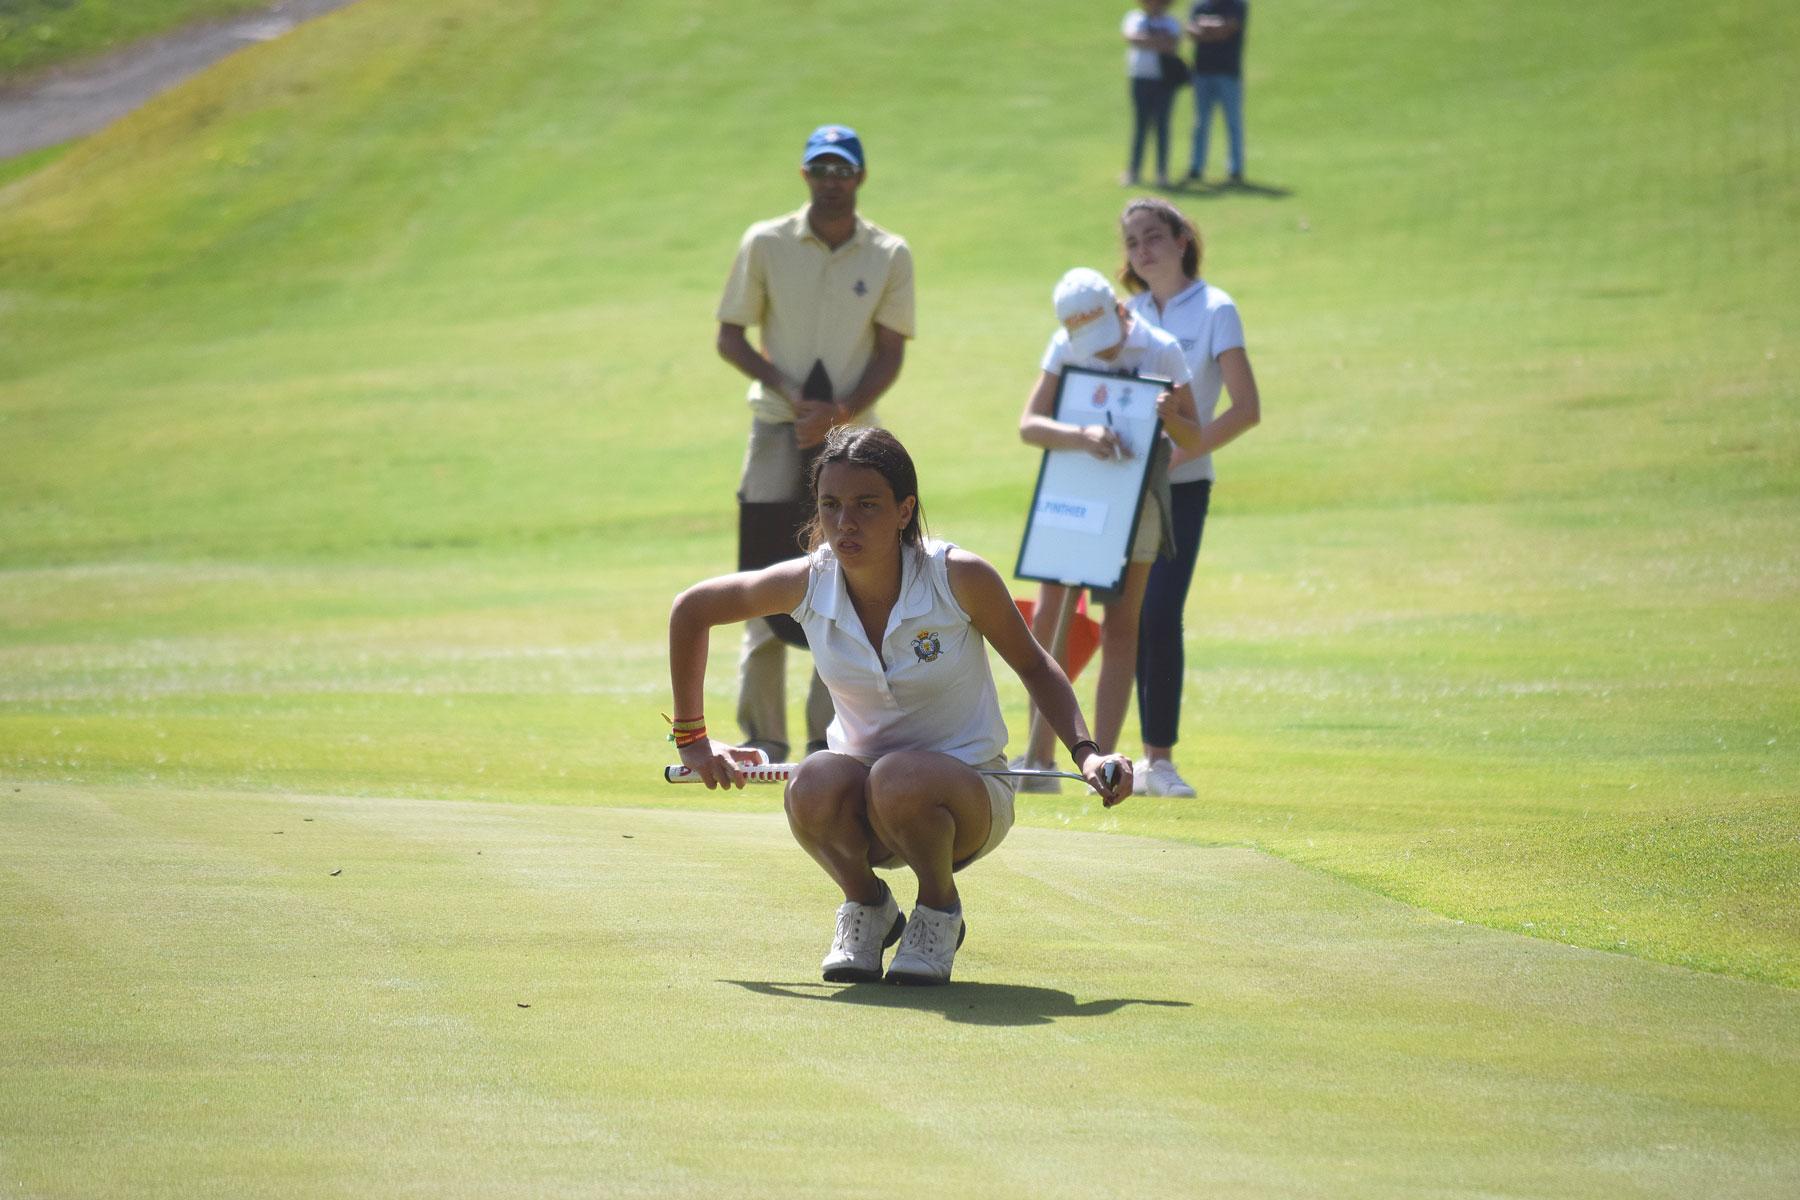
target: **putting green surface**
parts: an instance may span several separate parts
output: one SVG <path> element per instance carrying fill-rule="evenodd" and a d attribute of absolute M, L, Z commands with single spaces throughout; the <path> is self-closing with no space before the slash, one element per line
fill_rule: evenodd
<path fill-rule="evenodd" d="M 775 815 L 24 785 L 0 808 L 0 907 L 25 918 L 0 949 L 0 1194 L 94 1196 L 883 1196 L 909 1193 L 918 1179 L 947 1194 L 991 1196 L 1791 1196 L 1800 1174 L 1800 998 L 1795 992 L 1496 932 L 1435 917 L 1252 851 L 1024 827 L 962 881 L 971 930 L 950 987 L 824 986 L 816 977 L 836 898 Z"/>

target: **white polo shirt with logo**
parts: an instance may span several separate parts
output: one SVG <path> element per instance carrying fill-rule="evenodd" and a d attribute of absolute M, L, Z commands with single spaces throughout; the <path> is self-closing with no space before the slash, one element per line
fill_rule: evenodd
<path fill-rule="evenodd" d="M 1222 388 L 1222 376 L 1217 360 L 1225 351 L 1246 346 L 1240 317 L 1231 296 L 1199 279 L 1172 299 L 1160 312 L 1150 292 L 1138 292 L 1127 301 L 1127 307 L 1140 324 L 1152 325 L 1175 337 L 1189 365 L 1197 411 L 1203 427 L 1213 419 Z M 1174 465 L 1169 472 L 1172 484 L 1215 479 L 1211 454 Z"/>
<path fill-rule="evenodd" d="M 785 375 L 797 383 L 805 381 L 815 362 L 822 362 L 839 399 L 860 381 L 874 350 L 876 324 L 909 338 L 915 333 L 913 264 L 906 240 L 858 216 L 852 237 L 834 250 L 818 237 L 807 220 L 808 206 L 785 216 L 753 224 L 744 235 L 716 313 L 719 323 L 759 327 L 762 352 Z M 753 380 L 746 396 L 757 420 L 790 424 L 797 416 L 790 401 Z"/>
<path fill-rule="evenodd" d="M 826 737 L 829 750 L 869 760 L 900 749 L 938 752 L 973 766 L 982 766 L 1004 753 L 1007 736 L 983 638 L 954 597 L 948 575 L 949 543 L 928 539 L 919 550 L 902 546 L 902 585 L 876 655 L 848 593 L 839 563 L 828 545 L 813 551 L 806 597 L 790 614 L 805 630 L 816 669 L 828 688 L 837 710 Z"/>

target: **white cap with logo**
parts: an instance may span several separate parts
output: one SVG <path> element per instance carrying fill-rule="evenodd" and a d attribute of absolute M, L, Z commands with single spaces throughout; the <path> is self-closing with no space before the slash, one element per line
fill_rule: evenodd
<path fill-rule="evenodd" d="M 1077 357 L 1088 357 L 1118 344 L 1124 339 L 1124 331 L 1118 316 L 1118 302 L 1111 285 L 1101 273 L 1090 268 L 1076 268 L 1066 272 L 1053 291 L 1056 314 L 1068 335 L 1071 350 Z"/>

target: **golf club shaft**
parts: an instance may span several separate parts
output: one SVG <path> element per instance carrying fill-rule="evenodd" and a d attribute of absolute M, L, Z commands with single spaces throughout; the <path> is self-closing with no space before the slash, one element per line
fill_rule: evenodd
<path fill-rule="evenodd" d="M 797 763 L 742 764 L 737 768 L 744 776 L 747 783 L 781 783 L 787 781 L 798 767 Z M 1085 785 L 1089 782 L 1081 774 L 1042 769 L 977 769 L 977 773 L 987 776 L 1072 779 Z M 690 768 L 680 763 L 664 767 L 664 777 L 667 782 L 674 784 L 703 783 L 702 777 Z"/>

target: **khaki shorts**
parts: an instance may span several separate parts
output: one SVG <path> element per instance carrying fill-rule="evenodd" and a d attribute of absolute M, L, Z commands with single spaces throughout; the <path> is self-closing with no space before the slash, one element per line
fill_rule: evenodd
<path fill-rule="evenodd" d="M 753 418 L 738 490 L 738 500 L 747 503 L 770 503 L 809 499 L 811 464 L 819 449 L 816 445 L 803 451 L 799 448 L 794 424 L 769 422 Z M 854 419 L 857 426 L 875 427 L 878 423 L 870 412 L 865 412 Z"/>
<path fill-rule="evenodd" d="M 1162 554 L 1164 546 L 1164 514 L 1155 488 L 1146 490 L 1137 518 L 1137 530 L 1127 559 L 1133 563 L 1154 561 Z"/>
<path fill-rule="evenodd" d="M 990 831 L 987 839 L 977 851 L 965 859 L 953 864 L 953 870 L 959 871 L 988 854 L 998 847 L 1014 824 L 1015 810 L 1014 796 L 1017 779 L 1009 776 L 979 775 L 987 791 L 990 813 Z M 883 861 L 870 864 L 879 870 L 898 870 L 907 864 L 896 854 Z M 1007 757 L 1003 754 L 987 762 L 975 765 L 977 770 L 1004 770 L 1007 766 Z M 858 759 L 869 763 L 874 760 Z"/>
<path fill-rule="evenodd" d="M 771 503 L 797 500 L 806 495 L 807 483 L 805 461 L 797 445 L 793 423 L 772 423 L 753 419 L 738 491 L 738 500 L 749 503 Z"/>

